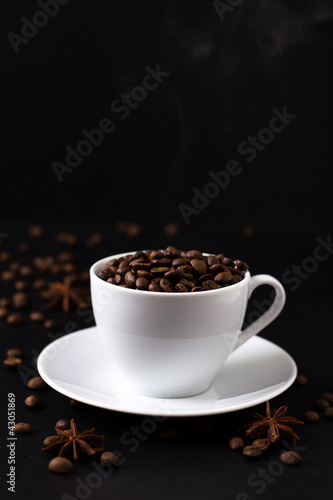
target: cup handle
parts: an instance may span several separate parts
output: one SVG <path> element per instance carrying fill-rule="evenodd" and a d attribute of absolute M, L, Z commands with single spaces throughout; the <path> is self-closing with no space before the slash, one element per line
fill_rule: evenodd
<path fill-rule="evenodd" d="M 270 275 L 262 274 L 251 277 L 249 285 L 248 300 L 256 287 L 263 285 L 271 285 L 275 290 L 276 294 L 273 302 L 268 310 L 266 311 L 248 327 L 241 331 L 239 335 L 233 350 L 234 351 L 252 337 L 273 321 L 279 314 L 283 308 L 285 303 L 285 291 L 280 282 Z"/>

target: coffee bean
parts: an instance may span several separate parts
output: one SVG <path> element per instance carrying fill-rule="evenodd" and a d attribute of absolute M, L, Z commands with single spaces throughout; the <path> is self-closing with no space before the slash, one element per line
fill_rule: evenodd
<path fill-rule="evenodd" d="M 228 271 L 224 271 L 226 272 L 221 272 L 216 275 L 214 279 L 215 282 L 221 285 L 229 282 L 232 278 L 232 276 L 230 272 Z"/>
<path fill-rule="evenodd" d="M 26 423 L 17 423 L 13 428 L 13 432 L 16 434 L 29 434 L 33 432 L 33 430 L 30 424 Z"/>
<path fill-rule="evenodd" d="M 49 462 L 48 466 L 48 470 L 55 473 L 60 474 L 71 474 L 73 471 L 73 464 L 69 459 L 62 457 L 55 457 Z"/>
<path fill-rule="evenodd" d="M 259 438 L 255 440 L 254 440 L 252 444 L 252 446 L 260 449 L 263 453 L 267 451 L 269 448 L 271 444 L 271 442 L 266 438 Z"/>
<path fill-rule="evenodd" d="M 196 286 L 192 288 L 191 291 L 192 292 L 198 292 L 205 291 L 203 290 L 205 289 L 200 286 Z"/>
<path fill-rule="evenodd" d="M 30 277 L 34 276 L 35 272 L 33 268 L 34 267 L 32 267 L 28 265 L 22 265 L 19 270 L 20 275 L 26 277 Z"/>
<path fill-rule="evenodd" d="M 14 281 L 16 279 L 16 275 L 14 271 L 6 270 L 1 273 L 1 279 L 4 281 Z"/>
<path fill-rule="evenodd" d="M 250 458 L 252 458 L 256 459 L 262 456 L 262 450 L 259 448 L 249 445 L 251 446 L 248 446 L 244 447 L 243 452 L 244 455 Z"/>
<path fill-rule="evenodd" d="M 283 453 L 282 453 L 280 457 L 281 462 L 288 465 L 296 466 L 300 466 L 302 463 L 302 457 L 297 453 L 293 451 L 287 451 Z"/>
<path fill-rule="evenodd" d="M 142 277 L 138 278 L 137 278 L 135 282 L 136 288 L 139 290 L 148 290 L 149 283 L 147 279 Z"/>
<path fill-rule="evenodd" d="M 102 245 L 105 241 L 105 237 L 102 233 L 96 232 L 92 234 L 85 240 L 85 244 L 87 248 L 93 248 Z"/>
<path fill-rule="evenodd" d="M 77 246 L 80 242 L 78 236 L 73 233 L 65 231 L 64 231 L 57 233 L 55 238 L 58 243 L 62 243 L 68 246 L 73 247 Z"/>
<path fill-rule="evenodd" d="M 135 282 L 136 282 L 136 278 L 133 272 L 131 271 L 127 271 L 125 275 L 125 284 L 130 286 L 134 286 Z"/>
<path fill-rule="evenodd" d="M 9 314 L 10 310 L 5 307 L 0 307 L 0 320 L 3 320 L 7 318 Z"/>
<path fill-rule="evenodd" d="M 171 265 L 173 267 L 177 267 L 185 265 L 190 264 L 190 259 L 188 258 L 175 258 L 177 259 L 173 259 Z"/>
<path fill-rule="evenodd" d="M 297 376 L 294 383 L 295 385 L 300 387 L 308 384 L 308 380 L 306 376 L 300 374 L 300 375 Z"/>
<path fill-rule="evenodd" d="M 223 272 L 224 268 L 222 264 L 220 263 L 212 265 L 208 269 L 208 271 L 214 275 L 215 275 L 219 273 Z"/>
<path fill-rule="evenodd" d="M 209 267 L 210 267 L 216 264 L 220 264 L 220 263 L 219 259 L 215 256 L 209 256 L 207 259 L 207 263 Z"/>
<path fill-rule="evenodd" d="M 234 451 L 242 450 L 245 446 L 244 440 L 239 437 L 234 437 L 230 439 L 228 444 L 230 449 Z"/>
<path fill-rule="evenodd" d="M 43 327 L 48 330 L 53 330 L 58 328 L 59 326 L 57 322 L 53 319 L 46 319 L 43 324 Z"/>
<path fill-rule="evenodd" d="M 204 260 L 202 260 L 195 258 L 190 261 L 190 262 L 192 266 L 199 275 L 199 276 L 203 275 L 207 273 L 207 262 Z"/>
<path fill-rule="evenodd" d="M 165 278 L 162 278 L 160 281 L 159 285 L 163 292 L 174 292 L 173 287 L 169 280 Z"/>
<path fill-rule="evenodd" d="M 194 287 L 196 283 L 194 281 L 190 281 L 184 278 L 183 277 L 180 281 L 181 284 L 185 285 L 185 286 L 188 290 L 189 291 Z"/>
<path fill-rule="evenodd" d="M 30 313 L 29 316 L 30 321 L 35 322 L 43 322 L 46 320 L 45 316 L 42 312 L 38 311 L 34 311 Z"/>
<path fill-rule="evenodd" d="M 9 357 L 16 357 L 24 359 L 25 357 L 25 356 L 22 350 L 14 348 L 11 348 L 7 350 L 6 355 Z"/>
<path fill-rule="evenodd" d="M 28 290 L 29 286 L 29 285 L 26 281 L 22 280 L 19 280 L 15 282 L 14 286 L 17 291 L 24 291 Z"/>
<path fill-rule="evenodd" d="M 236 259 L 235 263 L 236 267 L 242 271 L 245 271 L 246 272 L 249 268 L 248 264 L 247 264 L 244 262 L 240 260 Z"/>
<path fill-rule="evenodd" d="M 76 272 L 77 270 L 77 265 L 71 262 L 65 262 L 61 267 L 61 272 L 64 274 L 72 274 Z"/>
<path fill-rule="evenodd" d="M 125 230 L 125 234 L 127 238 L 131 239 L 135 239 L 140 238 L 143 234 L 143 228 L 141 224 L 137 223 L 129 223 L 126 228 Z"/>
<path fill-rule="evenodd" d="M 4 251 L 0 252 L 0 261 L 1 263 L 5 263 L 9 262 L 12 258 L 12 256 L 10 252 L 8 251 Z"/>
<path fill-rule="evenodd" d="M 9 308 L 10 308 L 12 304 L 10 299 L 8 298 L 1 298 L 0 301 L 0 307 Z"/>
<path fill-rule="evenodd" d="M 34 409 L 40 409 L 42 406 L 41 399 L 33 395 L 26 397 L 25 402 L 26 406 L 27 406 Z"/>
<path fill-rule="evenodd" d="M 108 467 L 115 466 L 119 465 L 120 457 L 117 455 L 111 452 L 105 451 L 107 452 L 102 453 L 101 457 L 100 458 L 101 465 Z"/>
<path fill-rule="evenodd" d="M 234 267 L 234 261 L 232 259 L 224 257 L 223 261 L 222 259 L 222 264 L 226 266 L 229 266 Z"/>
<path fill-rule="evenodd" d="M 149 292 L 150 291 L 157 292 L 162 292 L 162 290 L 160 286 L 156 283 L 150 283 L 148 287 Z"/>
<path fill-rule="evenodd" d="M 32 250 L 32 245 L 28 242 L 22 242 L 17 245 L 17 250 L 19 253 L 26 254 L 31 252 Z"/>
<path fill-rule="evenodd" d="M 61 419 L 57 421 L 55 425 L 55 428 L 63 430 L 69 429 L 70 427 L 70 421 L 66 419 Z"/>
<path fill-rule="evenodd" d="M 182 293 L 187 292 L 189 291 L 187 287 L 183 284 L 181 283 L 177 283 L 175 287 L 175 291 Z"/>
<path fill-rule="evenodd" d="M 164 258 L 164 253 L 160 251 L 154 250 L 150 253 L 149 258 L 151 261 L 156 260 L 158 260 Z"/>
<path fill-rule="evenodd" d="M 131 269 L 135 271 L 138 270 L 143 270 L 150 271 L 152 266 L 152 264 L 147 262 L 140 262 L 134 261 L 134 262 L 130 264 Z"/>
<path fill-rule="evenodd" d="M 63 267 L 62 265 L 58 263 L 53 263 L 55 264 L 50 265 L 48 270 L 49 270 L 50 273 L 54 275 L 58 275 L 62 274 Z"/>
<path fill-rule="evenodd" d="M 165 275 L 163 274 L 169 271 L 169 268 L 167 267 L 155 267 L 157 268 L 152 268 L 151 271 L 154 275 L 154 276 L 159 275 Z"/>
<path fill-rule="evenodd" d="M 83 403 L 77 400 L 73 399 L 71 399 L 70 402 L 71 406 L 75 407 L 79 407 L 83 405 Z"/>
<path fill-rule="evenodd" d="M 302 415 L 302 420 L 307 423 L 312 424 L 317 423 L 319 420 L 319 414 L 311 410 L 306 410 Z"/>
<path fill-rule="evenodd" d="M 147 279 L 150 282 L 154 275 L 151 273 L 147 271 L 143 270 L 138 270 L 136 271 L 137 277 L 143 277 Z"/>
<path fill-rule="evenodd" d="M 164 228 L 164 231 L 167 236 L 171 238 L 173 238 L 177 236 L 181 233 L 181 227 L 179 224 L 173 222 L 167 223 Z"/>
<path fill-rule="evenodd" d="M 17 292 L 19 293 L 15 293 L 12 297 L 12 302 L 14 307 L 20 309 L 25 309 L 29 307 L 30 303 L 29 297 L 26 293 L 22 292 Z"/>
<path fill-rule="evenodd" d="M 209 280 L 213 280 L 214 278 L 215 277 L 211 274 L 205 274 L 203 275 L 198 278 L 198 282 L 200 285 L 205 281 Z"/>
<path fill-rule="evenodd" d="M 49 436 L 45 438 L 43 442 L 43 446 L 46 447 L 58 441 L 59 440 L 59 436 Z"/>
<path fill-rule="evenodd" d="M 18 357 L 10 356 L 3 361 L 4 365 L 8 367 L 9 368 L 15 368 L 20 365 L 22 364 L 22 358 Z"/>
<path fill-rule="evenodd" d="M 171 259 L 167 258 L 162 258 L 160 259 L 152 260 L 151 262 L 154 268 L 155 267 L 170 267 L 171 265 Z"/>
<path fill-rule="evenodd" d="M 243 235 L 247 238 L 251 239 L 256 237 L 257 236 L 259 232 L 257 226 L 256 226 L 253 224 L 248 224 L 244 226 L 243 231 Z"/>
<path fill-rule="evenodd" d="M 186 255 L 190 260 L 195 259 L 199 259 L 203 258 L 202 252 L 201 252 L 197 250 L 189 250 Z"/>
<path fill-rule="evenodd" d="M 203 282 L 202 286 L 204 290 L 211 290 L 220 288 L 218 284 L 214 281 L 212 280 L 208 280 Z"/>
<path fill-rule="evenodd" d="M 32 378 L 28 381 L 27 385 L 30 389 L 37 390 L 45 390 L 49 388 L 49 387 L 46 383 L 40 376 L 37 376 Z"/>
<path fill-rule="evenodd" d="M 30 236 L 35 238 L 39 238 L 43 236 L 44 236 L 44 229 L 42 226 L 38 225 L 33 225 L 29 227 L 28 230 Z"/>
<path fill-rule="evenodd" d="M 179 256 L 180 255 L 180 251 L 175 247 L 171 245 L 169 245 L 165 250 L 166 255 L 171 259 Z"/>
<path fill-rule="evenodd" d="M 325 393 L 321 395 L 321 398 L 325 399 L 327 401 L 331 404 L 333 404 L 333 393 Z"/>
<path fill-rule="evenodd" d="M 159 432 L 159 436 L 162 438 L 174 438 L 178 437 L 178 433 L 177 429 L 171 426 L 168 426 L 161 428 Z"/>
<path fill-rule="evenodd" d="M 185 273 L 183 267 L 182 269 L 181 267 L 174 270 L 171 270 L 165 273 L 164 276 L 167 279 L 173 281 L 177 281 L 183 278 Z"/>
<path fill-rule="evenodd" d="M 323 417 L 326 419 L 333 419 L 333 407 L 327 407 L 323 412 Z"/>
<path fill-rule="evenodd" d="M 314 405 L 317 408 L 321 410 L 324 410 L 330 406 L 329 402 L 326 400 L 322 398 L 319 398 L 315 400 Z"/>
<path fill-rule="evenodd" d="M 17 313 L 12 313 L 7 317 L 6 322 L 11 325 L 22 325 L 26 323 L 26 319 L 25 316 L 20 313 L 16 312 Z"/>
<path fill-rule="evenodd" d="M 109 278 L 108 277 L 107 282 L 115 285 L 117 284 L 117 283 L 115 278 L 113 277 Z"/>

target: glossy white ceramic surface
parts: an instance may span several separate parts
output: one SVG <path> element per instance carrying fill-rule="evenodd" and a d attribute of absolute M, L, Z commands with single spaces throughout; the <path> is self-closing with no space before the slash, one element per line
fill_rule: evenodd
<path fill-rule="evenodd" d="M 260 275 L 252 277 L 248 271 L 244 279 L 238 283 L 221 289 L 192 293 L 166 293 L 142 291 L 124 288 L 102 281 L 97 275 L 111 258 L 118 258 L 127 254 L 118 254 L 103 259 L 94 264 L 90 271 L 93 312 L 104 343 L 104 348 L 112 364 L 131 390 L 143 395 L 170 398 L 190 396 L 201 393 L 207 389 L 218 371 L 232 352 L 273 320 L 280 312 L 284 305 L 285 295 L 282 285 L 274 278 L 268 275 Z M 241 331 L 249 296 L 256 287 L 267 283 L 275 288 L 276 296 L 272 306 L 246 330 Z"/>
<path fill-rule="evenodd" d="M 293 382 L 297 373 L 296 364 L 288 353 L 273 343 L 259 337 L 254 337 L 230 355 L 225 364 L 218 372 L 208 390 L 197 396 L 171 399 L 146 397 L 130 391 L 114 367 L 109 355 L 104 349 L 104 343 L 101 333 L 95 326 L 65 336 L 52 342 L 43 350 L 38 359 L 38 370 L 43 379 L 54 389 L 67 396 L 91 405 L 111 410 L 154 416 L 196 416 L 231 412 L 253 406 L 275 397 L 286 390 Z"/>

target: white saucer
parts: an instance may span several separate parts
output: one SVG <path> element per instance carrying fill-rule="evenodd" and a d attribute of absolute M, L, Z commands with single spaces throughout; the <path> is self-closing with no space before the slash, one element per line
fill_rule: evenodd
<path fill-rule="evenodd" d="M 253 337 L 230 356 L 222 369 L 218 373 L 209 389 L 200 395 L 186 398 L 169 399 L 151 398 L 130 392 L 115 373 L 111 361 L 102 346 L 97 327 L 91 327 L 59 338 L 44 348 L 38 359 L 38 369 L 41 376 L 52 388 L 69 397 L 90 405 L 112 410 L 138 414 L 158 416 L 199 416 L 226 413 L 250 407 L 271 399 L 283 392 L 293 383 L 297 373 L 296 363 L 288 353 L 273 343 L 257 336 Z"/>

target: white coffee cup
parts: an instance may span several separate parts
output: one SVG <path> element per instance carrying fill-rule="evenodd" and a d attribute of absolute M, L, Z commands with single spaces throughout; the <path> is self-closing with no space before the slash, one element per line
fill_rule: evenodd
<path fill-rule="evenodd" d="M 199 292 L 176 293 L 153 292 L 130 289 L 111 284 L 99 278 L 98 274 L 109 260 L 127 255 L 132 251 L 103 258 L 90 268 L 92 304 L 96 322 L 112 364 L 130 390 L 146 396 L 172 398 L 192 396 L 207 390 L 219 370 L 232 352 L 274 320 L 282 310 L 285 302 L 285 292 L 280 282 L 270 275 L 263 274 L 252 277 L 247 271 L 243 280 L 227 287 Z M 261 285 L 271 285 L 276 293 L 274 301 L 268 310 L 248 327 L 241 331 L 248 301 L 254 289 Z"/>

